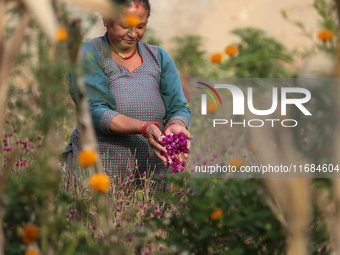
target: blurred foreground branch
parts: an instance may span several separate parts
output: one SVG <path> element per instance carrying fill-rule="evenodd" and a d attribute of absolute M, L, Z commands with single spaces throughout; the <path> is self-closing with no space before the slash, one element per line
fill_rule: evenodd
<path fill-rule="evenodd" d="M 21 45 L 23 41 L 26 28 L 28 26 L 30 19 L 30 14 L 26 12 L 23 16 L 21 23 L 17 27 L 16 31 L 9 42 L 5 47 L 1 56 L 0 54 L 0 137 L 3 133 L 3 127 L 5 110 L 7 102 L 7 97 L 9 86 L 8 80 L 12 70 L 14 67 L 17 58 L 19 54 Z M 3 43 L 3 33 L 0 36 L 0 47 Z M 2 17 L 0 17 L 0 20 L 2 20 Z"/>
<path fill-rule="evenodd" d="M 274 200 L 273 202 L 267 197 L 267 203 L 284 228 L 287 234 L 287 255 L 305 255 L 309 254 L 309 241 L 308 232 L 311 210 L 311 182 L 309 179 L 301 178 L 278 178 L 278 175 L 272 176 L 269 174 L 263 180 Z M 275 147 L 268 138 L 269 130 L 258 128 L 250 128 L 251 134 L 256 144 L 262 144 L 259 147 L 259 157 L 262 164 L 269 164 L 275 166 L 284 165 L 288 162 L 298 162 L 297 156 L 298 154 L 293 143 L 293 136 L 287 129 L 283 128 L 277 131 L 278 137 L 278 141 Z"/>

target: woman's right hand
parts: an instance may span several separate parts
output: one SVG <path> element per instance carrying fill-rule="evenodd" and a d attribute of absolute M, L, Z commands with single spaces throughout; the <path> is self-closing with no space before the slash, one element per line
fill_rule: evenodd
<path fill-rule="evenodd" d="M 148 140 L 149 144 L 154 152 L 163 163 L 167 168 L 169 166 L 168 163 L 167 159 L 163 156 L 162 157 L 161 152 L 167 153 L 167 150 L 160 144 L 158 142 L 161 138 L 161 134 L 162 134 L 160 130 L 156 125 L 152 124 L 153 125 L 148 126 L 145 132 L 146 136 Z"/>

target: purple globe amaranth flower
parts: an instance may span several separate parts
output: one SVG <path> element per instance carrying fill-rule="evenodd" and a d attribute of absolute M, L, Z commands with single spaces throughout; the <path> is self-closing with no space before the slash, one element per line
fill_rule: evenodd
<path fill-rule="evenodd" d="M 186 166 L 186 162 L 182 162 L 182 166 L 185 167 Z"/>
<path fill-rule="evenodd" d="M 6 143 L 7 141 L 6 137 L 5 139 L 4 137 L 3 142 Z"/>
<path fill-rule="evenodd" d="M 163 245 L 162 247 L 161 245 L 159 248 L 159 251 L 163 251 L 164 249 Z"/>
<path fill-rule="evenodd" d="M 139 207 L 143 207 L 143 204 L 139 204 Z"/>
<path fill-rule="evenodd" d="M 40 141 L 42 139 L 41 135 L 39 135 L 38 138 Z"/>
<path fill-rule="evenodd" d="M 71 209 L 70 212 L 71 215 L 73 215 L 77 212 L 73 209 Z"/>
<path fill-rule="evenodd" d="M 93 213 L 92 218 L 96 218 L 97 216 L 98 215 L 94 214 Z"/>
<path fill-rule="evenodd" d="M 70 214 L 66 214 L 65 216 L 68 220 L 70 218 Z"/>
<path fill-rule="evenodd" d="M 21 166 L 25 166 L 27 164 L 25 162 L 21 162 Z"/>
<path fill-rule="evenodd" d="M 149 251 L 145 251 L 145 255 L 149 255 L 151 253 Z"/>
<path fill-rule="evenodd" d="M 7 119 L 4 121 L 7 123 L 9 123 L 9 120 Z"/>
<path fill-rule="evenodd" d="M 181 195 L 182 195 L 182 191 L 179 191 L 178 194 Z"/>
<path fill-rule="evenodd" d="M 117 208 L 117 211 L 120 212 L 123 210 L 121 208 Z"/>
<path fill-rule="evenodd" d="M 15 128 L 14 127 L 13 132 L 17 132 L 17 129 Z"/>
<path fill-rule="evenodd" d="M 96 230 L 96 225 L 92 225 L 92 229 L 95 230 Z"/>
<path fill-rule="evenodd" d="M 158 176 L 160 178 L 164 177 L 163 176 L 162 173 L 159 173 Z"/>
<path fill-rule="evenodd" d="M 145 173 L 142 173 L 142 176 L 145 176 Z"/>

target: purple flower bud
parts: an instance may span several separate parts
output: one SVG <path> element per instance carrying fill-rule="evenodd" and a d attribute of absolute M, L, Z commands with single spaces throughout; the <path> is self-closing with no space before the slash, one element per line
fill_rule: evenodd
<path fill-rule="evenodd" d="M 179 191 L 178 194 L 181 195 L 182 195 L 182 191 Z"/>
<path fill-rule="evenodd" d="M 149 251 L 145 251 L 145 255 L 149 255 L 151 253 Z"/>
<path fill-rule="evenodd" d="M 143 204 L 139 204 L 139 207 L 143 207 Z"/>
<path fill-rule="evenodd" d="M 96 218 L 97 216 L 98 215 L 94 214 L 93 213 L 92 218 Z"/>
<path fill-rule="evenodd" d="M 161 245 L 159 248 L 159 251 L 163 251 L 164 249 L 163 245 L 162 247 Z"/>
<path fill-rule="evenodd" d="M 164 155 L 165 158 L 168 158 L 169 156 L 166 152 Z"/>
<path fill-rule="evenodd" d="M 66 214 L 65 216 L 68 220 L 70 218 L 70 214 Z"/>
<path fill-rule="evenodd" d="M 163 215 L 162 214 L 160 211 L 156 211 L 156 215 L 159 216 Z"/>
<path fill-rule="evenodd" d="M 7 123 L 9 123 L 9 120 L 7 119 L 4 121 Z"/>
<path fill-rule="evenodd" d="M 43 138 L 39 135 L 38 138 L 40 140 Z"/>
<path fill-rule="evenodd" d="M 15 128 L 14 127 L 13 132 L 17 132 L 17 129 Z"/>
<path fill-rule="evenodd" d="M 95 230 L 96 230 L 96 225 L 92 225 L 92 229 Z"/>
<path fill-rule="evenodd" d="M 25 162 L 21 162 L 21 166 L 25 166 L 27 164 Z"/>
<path fill-rule="evenodd" d="M 121 208 L 117 208 L 117 211 L 120 212 L 123 210 Z"/>
<path fill-rule="evenodd" d="M 185 167 L 186 166 L 186 162 L 182 162 L 182 166 Z"/>
<path fill-rule="evenodd" d="M 5 139 L 4 137 L 3 142 L 6 143 L 7 141 L 6 137 Z"/>
<path fill-rule="evenodd" d="M 71 209 L 70 214 L 73 215 L 77 212 L 73 209 Z"/>
<path fill-rule="evenodd" d="M 145 176 L 145 173 L 142 173 L 142 176 Z"/>
<path fill-rule="evenodd" d="M 163 176 L 162 173 L 159 173 L 158 176 L 160 178 L 164 177 Z"/>

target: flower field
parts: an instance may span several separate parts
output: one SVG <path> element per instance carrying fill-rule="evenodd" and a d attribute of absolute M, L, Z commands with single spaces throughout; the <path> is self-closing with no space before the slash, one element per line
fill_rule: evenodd
<path fill-rule="evenodd" d="M 339 179 L 273 178 L 191 178 L 195 167 L 216 164 L 233 166 L 238 169 L 242 166 L 253 166 L 272 160 L 271 155 L 283 162 L 291 157 L 290 150 L 309 162 L 336 163 L 339 153 L 337 88 L 331 87 L 311 87 L 314 100 L 312 106 L 319 118 L 301 121 L 303 127 L 290 134 L 252 132 L 248 129 L 227 128 L 223 135 L 209 133 L 206 125 L 196 118 L 191 121 L 189 130 L 194 135 L 187 160 L 180 165 L 176 158 L 169 157 L 173 166 L 166 172 L 155 175 L 152 166 L 147 171 L 139 172 L 138 165 L 133 159 L 132 166 L 126 166 L 131 175 L 125 179 L 110 179 L 105 173 L 105 167 L 97 153 L 92 123 L 87 105 L 79 54 L 80 44 L 87 29 L 84 24 L 93 24 L 95 17 L 87 12 L 83 20 L 73 17 L 66 7 L 66 3 L 74 3 L 107 16 L 118 8 L 109 1 L 99 1 L 94 8 L 90 1 L 0 1 L 0 20 L 4 27 L 0 33 L 0 165 L 0 255 L 8 255 L 139 254 L 245 254 L 279 255 L 338 254 L 340 250 Z M 183 90 L 193 113 L 200 112 L 198 98 L 200 91 L 190 91 L 190 77 L 218 78 L 297 78 L 301 75 L 294 67 L 294 54 L 274 38 L 255 28 L 240 28 L 231 32 L 240 38 L 240 42 L 229 45 L 210 56 L 201 48 L 201 38 L 192 34 L 174 38 L 175 48 L 171 53 L 180 73 Z M 335 2 L 323 0 L 315 0 L 314 7 L 320 16 L 320 30 L 313 33 L 314 47 L 304 52 L 305 56 L 323 52 L 333 59 L 337 56 L 338 24 L 335 19 Z M 60 156 L 78 122 L 81 127 L 83 149 L 79 157 L 79 163 L 83 168 L 79 173 L 69 172 L 61 163 Z M 180 134 L 163 138 L 162 146 L 169 146 L 169 154 L 182 150 L 187 154 L 185 137 Z M 69 72 L 78 74 L 79 106 L 78 110 L 68 93 Z M 207 116 L 213 118 L 219 111 L 218 104 L 207 102 Z M 269 152 L 265 144 L 269 135 L 274 137 L 270 141 L 276 149 Z M 303 24 L 289 19 L 284 11 L 282 16 L 306 32 Z M 288 151 L 285 145 L 289 137 L 294 141 Z M 135 17 L 129 17 L 128 24 L 137 25 Z M 146 40 L 157 41 L 154 35 L 149 34 Z M 259 87 L 259 99 L 265 88 Z"/>

